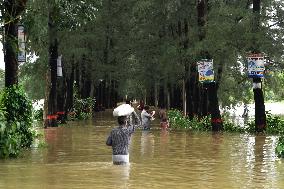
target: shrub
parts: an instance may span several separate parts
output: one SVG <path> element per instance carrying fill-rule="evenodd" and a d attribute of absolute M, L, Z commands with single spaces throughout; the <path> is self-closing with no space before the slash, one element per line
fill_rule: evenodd
<path fill-rule="evenodd" d="M 41 108 L 38 110 L 33 109 L 33 114 L 32 112 L 33 116 L 33 120 L 39 121 L 43 121 L 43 109 Z"/>
<path fill-rule="evenodd" d="M 276 152 L 277 156 L 283 158 L 284 156 L 284 136 L 280 136 L 282 137 L 279 137 L 277 145 L 275 149 L 275 154 Z"/>
<path fill-rule="evenodd" d="M 265 133 L 270 134 L 279 134 L 283 135 L 284 133 L 284 119 L 283 119 L 279 116 L 275 115 L 272 115 L 268 110 L 266 113 L 266 128 Z M 255 123 L 253 119 L 252 121 L 247 123 L 246 126 L 246 128 L 247 132 L 254 133 L 255 131 Z"/>
<path fill-rule="evenodd" d="M 3 90 L 0 96 L 0 121 L 1 119 L 0 128 L 0 157 L 16 157 L 20 152 L 21 148 L 26 148 L 31 146 L 34 136 L 32 129 L 32 104 L 30 100 L 26 96 L 21 87 L 16 85 L 14 86 Z"/>
<path fill-rule="evenodd" d="M 70 114 L 70 118 L 74 120 L 74 119 L 83 120 L 90 118 L 92 115 L 93 110 L 95 102 L 95 99 L 90 97 L 85 99 L 81 99 L 75 98 L 74 100 L 74 104 L 72 110 L 73 110 L 73 114 Z"/>
<path fill-rule="evenodd" d="M 202 118 L 194 117 L 193 119 L 189 119 L 186 115 L 185 117 L 182 112 L 178 110 L 174 109 L 168 111 L 168 115 L 170 123 L 170 127 L 173 129 L 190 129 L 200 131 L 204 131 L 211 130 L 210 118 L 207 116 Z"/>

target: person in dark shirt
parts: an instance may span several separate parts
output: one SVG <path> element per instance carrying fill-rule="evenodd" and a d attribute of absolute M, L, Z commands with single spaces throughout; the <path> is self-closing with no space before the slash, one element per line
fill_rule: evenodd
<path fill-rule="evenodd" d="M 107 137 L 106 145 L 111 146 L 112 146 L 112 156 L 113 164 L 118 165 L 124 164 L 128 164 L 129 162 L 129 147 L 131 135 L 133 134 L 135 130 L 135 126 L 130 124 L 127 124 L 128 116 L 119 116 L 118 119 L 117 117 L 119 126 L 113 129 L 112 130 L 108 138 Z"/>

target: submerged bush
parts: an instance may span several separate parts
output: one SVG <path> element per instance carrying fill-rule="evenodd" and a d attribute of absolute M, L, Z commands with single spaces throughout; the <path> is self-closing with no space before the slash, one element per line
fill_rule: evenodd
<path fill-rule="evenodd" d="M 170 127 L 174 129 L 185 129 L 189 128 L 189 120 L 185 117 L 183 115 L 181 111 L 177 110 L 172 109 L 174 110 L 170 110 L 169 109 L 168 114 L 170 125 Z"/>
<path fill-rule="evenodd" d="M 33 109 L 33 113 L 32 111 L 33 116 L 33 120 L 39 121 L 43 121 L 43 109 L 41 108 L 38 110 Z"/>
<path fill-rule="evenodd" d="M 279 116 L 275 115 L 272 115 L 268 110 L 266 113 L 266 126 L 265 133 L 270 134 L 279 134 L 284 135 L 284 119 Z M 246 126 L 246 128 L 247 132 L 254 133 L 255 131 L 255 123 L 253 119 L 252 121 L 247 123 Z"/>
<path fill-rule="evenodd" d="M 168 111 L 168 115 L 170 124 L 170 127 L 173 129 L 190 129 L 200 131 L 206 131 L 211 130 L 210 118 L 207 116 L 203 118 L 194 117 L 193 119 L 189 119 L 186 115 L 185 117 L 182 112 L 178 110 L 174 109 Z"/>
<path fill-rule="evenodd" d="M 77 119 L 78 120 L 84 120 L 90 118 L 92 115 L 93 110 L 95 102 L 95 99 L 90 97 L 85 99 L 81 99 L 75 98 L 74 100 L 74 104 L 72 110 L 73 113 L 71 114 L 69 114 L 69 118 L 73 120 Z"/>
<path fill-rule="evenodd" d="M 228 120 L 224 120 L 226 121 L 223 121 L 223 131 L 228 132 L 234 133 L 235 132 L 239 133 L 243 133 L 247 131 L 247 128 L 243 127 L 240 127 L 240 126 L 233 123 Z"/>
<path fill-rule="evenodd" d="M 15 85 L 14 87 L 7 88 L 3 90 L 0 96 L 0 153 L 0 157 L 14 157 L 18 156 L 22 148 L 26 148 L 31 146 L 33 139 L 34 135 L 32 129 L 32 104 L 30 100 L 29 101 L 21 87 Z"/>
<path fill-rule="evenodd" d="M 282 137 L 279 137 L 277 145 L 275 149 L 275 154 L 276 152 L 277 156 L 283 158 L 284 156 L 284 136 L 280 136 Z"/>
<path fill-rule="evenodd" d="M 269 112 L 266 113 L 267 117 L 267 125 L 266 132 L 270 134 L 282 134 L 283 136 L 284 132 L 284 119 L 279 116 L 275 116 L 273 115 Z"/>
<path fill-rule="evenodd" d="M 212 127 L 211 128 L 210 116 L 206 116 L 202 118 L 194 117 L 193 119 L 189 119 L 186 115 L 185 117 L 182 112 L 178 110 L 169 110 L 168 113 L 171 128 L 176 129 L 189 129 L 201 131 L 211 131 Z M 264 131 L 268 134 L 283 134 L 284 136 L 284 120 L 280 118 L 282 117 L 272 115 L 271 113 L 267 112 L 267 124 L 266 131 Z M 248 122 L 244 127 L 240 127 L 240 126 L 235 124 L 229 120 L 227 116 L 223 116 L 223 131 L 226 132 L 234 132 L 245 133 L 243 132 L 254 133 L 255 131 L 255 125 L 254 121 Z"/>

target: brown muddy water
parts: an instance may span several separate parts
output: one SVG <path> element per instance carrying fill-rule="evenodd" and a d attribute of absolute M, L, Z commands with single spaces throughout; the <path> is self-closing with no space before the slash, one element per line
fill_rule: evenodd
<path fill-rule="evenodd" d="M 34 148 L 24 153 L 23 157 L 16 159 L 0 160 L 0 188 L 23 189 L 58 189 L 73 188 L 87 189 L 91 188 L 102 189 L 116 188 L 151 189 L 165 189 L 169 188 L 190 189 L 277 189 L 284 188 L 284 161 L 276 157 L 274 151 L 277 140 L 277 136 L 256 136 L 245 134 L 222 134 L 163 131 L 156 129 L 149 131 L 137 130 L 132 137 L 130 149 L 130 165 L 124 166 L 112 165 L 111 148 L 105 145 L 105 141 L 111 129 L 116 123 L 114 118 L 105 113 L 98 113 L 95 120 L 88 121 L 72 122 L 59 128 L 49 128 L 44 130 L 47 148 Z M 153 126 L 158 126 L 158 120 L 154 120 Z"/>

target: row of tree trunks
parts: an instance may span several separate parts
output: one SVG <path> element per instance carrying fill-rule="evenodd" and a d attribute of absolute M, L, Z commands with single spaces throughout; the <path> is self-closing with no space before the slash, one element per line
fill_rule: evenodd
<path fill-rule="evenodd" d="M 106 108 L 114 108 L 119 100 L 118 98 L 117 87 L 117 82 L 109 79 L 108 81 L 104 80 L 99 81 L 99 85 L 94 87 L 94 96 L 96 100 L 96 101 L 95 107 L 97 112 Z"/>

